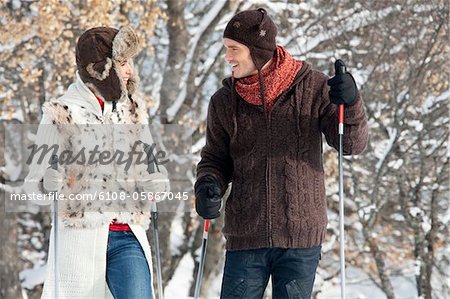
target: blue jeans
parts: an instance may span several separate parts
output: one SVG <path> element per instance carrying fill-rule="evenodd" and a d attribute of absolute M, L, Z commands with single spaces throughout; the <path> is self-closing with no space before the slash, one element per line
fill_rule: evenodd
<path fill-rule="evenodd" d="M 270 276 L 272 276 L 272 298 L 284 298 L 309 299 L 311 296 L 317 267 L 321 256 L 321 246 L 315 246 L 311 248 L 294 248 L 290 249 L 278 248 L 266 248 L 249 250 L 227 251 L 226 256 L 224 274 L 222 284 L 221 299 L 236 298 L 263 298 L 264 293 Z"/>
<path fill-rule="evenodd" d="M 107 259 L 106 280 L 109 288 L 115 299 L 127 299 L 131 298 L 136 299 L 152 299 L 151 275 L 148 264 L 139 242 L 131 231 L 109 231 L 109 235 L 107 249 Z"/>

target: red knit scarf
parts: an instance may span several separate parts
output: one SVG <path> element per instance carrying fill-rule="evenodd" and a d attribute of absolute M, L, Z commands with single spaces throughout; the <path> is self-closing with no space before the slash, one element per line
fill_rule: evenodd
<path fill-rule="evenodd" d="M 290 87 L 302 65 L 302 61 L 294 59 L 282 46 L 277 46 L 276 56 L 273 59 L 272 63 L 261 72 L 264 84 L 264 98 L 266 99 L 267 109 L 270 109 L 279 95 L 284 91 Z M 262 105 L 259 78 L 258 74 L 252 76 L 243 78 L 237 79 L 235 85 L 236 92 L 247 102 L 254 105 Z"/>

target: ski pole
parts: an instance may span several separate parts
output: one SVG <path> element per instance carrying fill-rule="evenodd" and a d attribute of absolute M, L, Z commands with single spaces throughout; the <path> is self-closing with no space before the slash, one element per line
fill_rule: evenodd
<path fill-rule="evenodd" d="M 343 188 L 344 190 L 343 181 L 343 148 L 344 126 L 344 104 L 339 104 L 338 123 L 339 145 L 338 161 L 339 177 L 339 214 L 340 248 L 340 258 L 341 294 L 341 299 L 345 299 L 345 246 L 344 223 L 344 201 Z M 343 61 L 339 59 L 335 61 L 335 74 L 337 75 L 346 73 L 346 67 Z"/>
<path fill-rule="evenodd" d="M 58 263 L 59 259 L 58 228 L 58 208 L 57 191 L 54 191 L 53 197 L 53 201 L 54 209 L 53 214 L 54 246 L 54 271 L 55 287 L 54 298 L 59 298 L 58 294 L 59 290 L 59 267 Z M 52 169 L 57 170 L 58 166 L 58 157 L 57 155 L 53 155 L 52 154 L 50 163 Z"/>
<path fill-rule="evenodd" d="M 199 266 L 197 276 L 195 288 L 194 298 L 197 299 L 199 298 L 204 269 L 206 254 L 208 237 L 208 233 L 209 229 L 210 221 L 209 219 L 205 219 L 204 222 L 203 238 L 202 240 L 201 253 Z"/>
<path fill-rule="evenodd" d="M 162 276 L 161 262 L 160 251 L 159 237 L 158 230 L 158 219 L 157 204 L 153 201 L 151 204 L 151 217 L 153 225 L 154 241 L 155 245 L 156 265 L 157 282 L 158 296 L 159 299 L 163 299 Z M 147 170 L 149 174 L 154 173 L 155 171 L 155 164 L 158 171 L 159 172 L 158 166 L 153 158 L 154 158 L 151 147 L 148 144 L 144 143 L 144 150 L 147 155 L 147 162 L 148 166 Z"/>
<path fill-rule="evenodd" d="M 153 224 L 154 237 L 155 249 L 157 268 L 157 280 L 158 298 L 161 299 L 163 298 L 162 277 L 161 263 L 160 250 L 159 242 L 158 229 L 158 224 L 157 220 L 158 220 L 157 206 L 156 202 L 152 202 L 151 209 L 151 216 Z"/>

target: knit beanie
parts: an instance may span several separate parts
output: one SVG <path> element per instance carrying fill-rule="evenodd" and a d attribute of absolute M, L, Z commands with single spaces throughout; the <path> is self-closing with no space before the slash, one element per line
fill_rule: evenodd
<path fill-rule="evenodd" d="M 125 84 L 120 75 L 119 68 L 120 64 L 128 60 L 132 67 L 133 67 L 131 58 L 138 52 L 139 41 L 137 35 L 131 27 L 127 26 L 119 30 L 111 27 L 98 27 L 92 28 L 83 33 L 78 40 L 76 47 L 76 63 L 80 78 L 87 86 L 93 90 L 96 95 L 106 101 L 118 101 L 132 94 L 136 90 L 138 81 L 137 75 L 133 74 Z"/>
<path fill-rule="evenodd" d="M 257 69 L 261 71 L 262 67 L 273 57 L 276 49 L 276 39 L 277 31 L 276 26 L 268 15 L 266 10 L 262 8 L 259 8 L 255 10 L 249 10 L 243 11 L 235 15 L 228 23 L 222 37 L 231 39 L 245 45 L 249 48 L 252 59 Z"/>

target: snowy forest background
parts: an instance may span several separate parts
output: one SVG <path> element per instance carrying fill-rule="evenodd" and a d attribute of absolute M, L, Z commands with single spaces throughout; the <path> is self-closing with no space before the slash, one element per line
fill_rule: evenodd
<path fill-rule="evenodd" d="M 206 109 L 211 96 L 231 70 L 225 62 L 221 36 L 227 22 L 237 11 L 264 6 L 279 27 L 278 43 L 286 47 L 296 58 L 308 61 L 327 74 L 333 75 L 333 61 L 338 58 L 343 59 L 354 76 L 363 95 L 370 125 L 370 143 L 363 155 L 345 158 L 347 298 L 391 299 L 422 298 L 450 298 L 449 165 L 449 2 L 444 0 L 416 0 L 368 1 L 334 0 L 286 1 L 188 0 L 126 1 L 89 0 L 67 1 L 48 0 L 34 1 L 2 0 L 0 15 L 0 137 L 1 223 L 0 298 L 39 298 L 44 277 L 51 214 L 38 212 L 6 213 L 4 209 L 6 182 L 23 180 L 28 169 L 18 168 L 18 158 L 5 142 L 5 126 L 9 124 L 36 124 L 40 122 L 42 102 L 60 96 L 75 77 L 74 47 L 78 36 L 88 28 L 101 25 L 118 27 L 129 24 L 136 28 L 143 42 L 143 49 L 135 60 L 152 123 L 183 125 L 192 139 L 192 169 L 184 174 L 193 184 L 200 150 L 204 143 Z M 193 295 L 203 224 L 190 206 L 190 212 L 164 212 L 159 218 L 165 298 L 185 298 Z M 317 275 L 313 298 L 339 298 L 339 274 L 337 152 L 325 146 L 324 161 L 325 165 L 329 222 L 327 237 Z M 202 293 L 204 298 L 218 298 L 224 258 L 222 217 L 212 222 Z M 270 298 L 269 287 L 265 295 Z"/>

